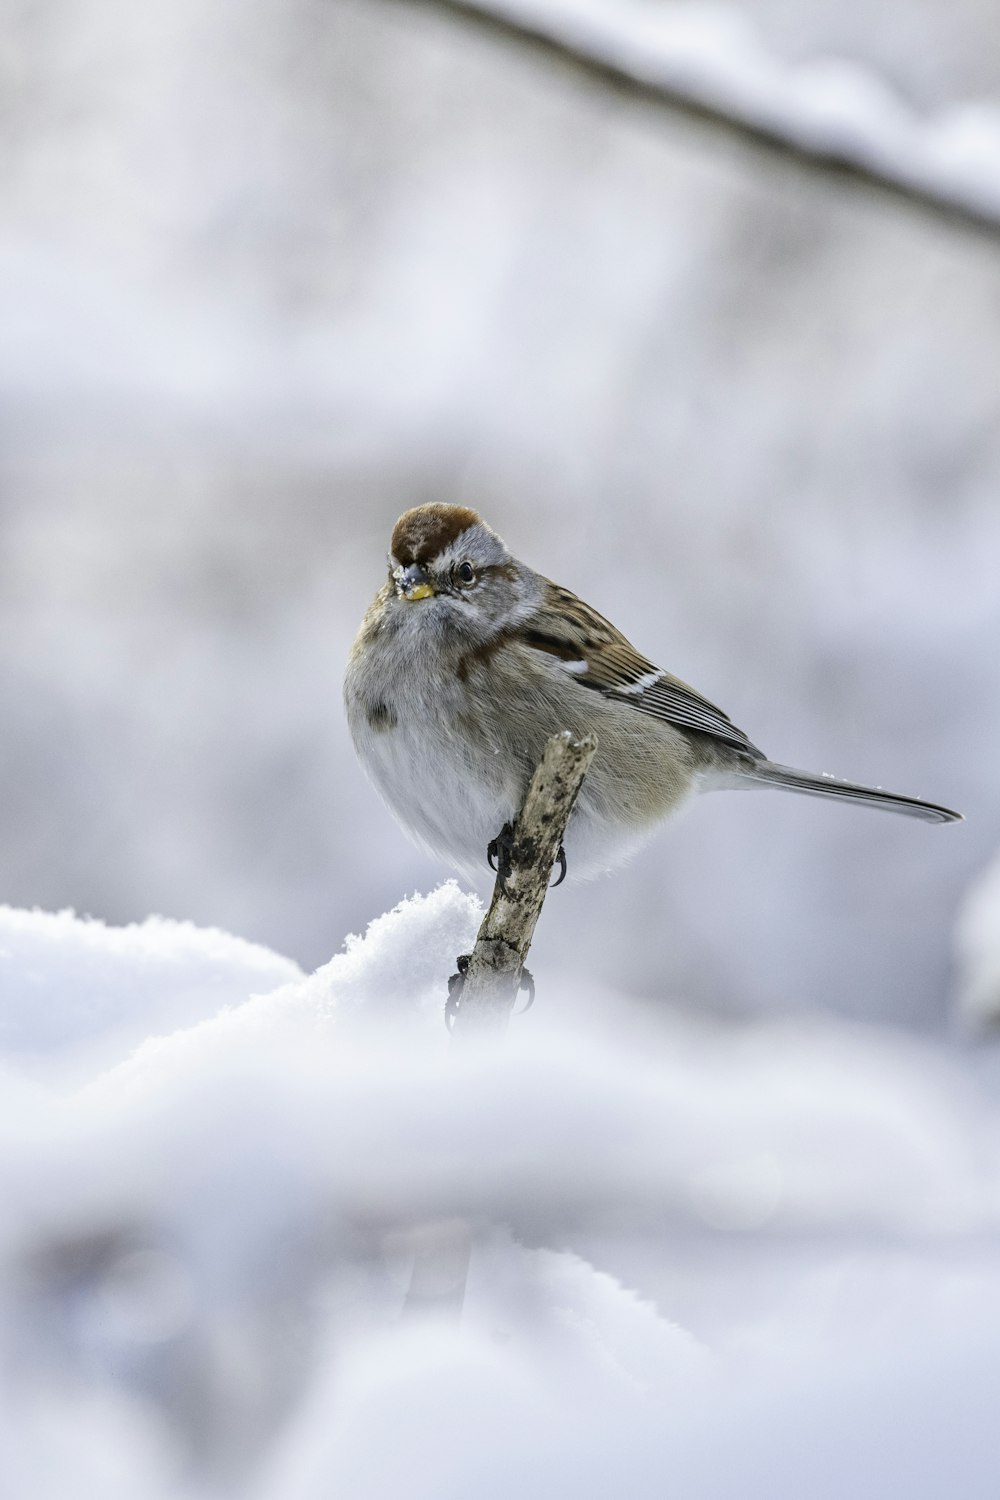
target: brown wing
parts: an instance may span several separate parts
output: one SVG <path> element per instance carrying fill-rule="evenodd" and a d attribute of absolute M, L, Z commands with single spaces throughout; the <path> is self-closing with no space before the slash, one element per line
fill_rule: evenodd
<path fill-rule="evenodd" d="M 726 714 L 681 680 L 664 671 L 640 654 L 614 626 L 567 589 L 550 583 L 533 628 L 525 633 L 528 646 L 558 658 L 579 684 L 677 726 L 705 734 L 755 756 L 764 756 Z"/>

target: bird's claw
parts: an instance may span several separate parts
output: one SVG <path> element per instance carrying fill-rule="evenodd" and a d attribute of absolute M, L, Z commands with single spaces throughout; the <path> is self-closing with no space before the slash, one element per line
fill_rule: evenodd
<path fill-rule="evenodd" d="M 491 840 L 487 848 L 487 861 L 491 870 L 496 872 L 501 895 L 508 895 L 508 879 L 512 870 L 512 857 L 514 842 L 515 824 L 507 822 L 496 837 Z M 555 888 L 563 883 L 567 874 L 567 859 L 564 847 L 561 843 L 555 857 L 559 867 L 559 873 L 551 888 Z"/>
<path fill-rule="evenodd" d="M 448 978 L 448 995 L 444 1014 L 446 1029 L 452 1033 L 461 1005 L 462 997 L 471 957 L 470 953 L 459 956 L 457 960 L 457 972 Z M 524 992 L 527 996 L 525 1004 L 513 1014 L 521 1015 L 531 1008 L 535 999 L 535 984 L 532 974 L 527 968 L 523 968 L 519 979 L 518 992 Z"/>
<path fill-rule="evenodd" d="M 535 999 L 535 983 L 532 975 L 528 968 L 523 968 L 519 982 L 519 992 L 524 991 L 527 996 L 526 1002 L 519 1011 L 513 1013 L 517 1015 L 521 1015 L 531 1008 Z"/>
<path fill-rule="evenodd" d="M 508 893 L 507 881 L 512 869 L 512 855 L 514 839 L 514 824 L 507 821 L 496 837 L 491 840 L 487 848 L 487 860 L 490 868 L 496 872 L 501 893 L 505 895 Z"/>
<path fill-rule="evenodd" d="M 460 1008 L 462 994 L 471 957 L 471 953 L 458 956 L 457 965 L 458 972 L 450 976 L 448 980 L 448 996 L 445 1007 L 445 1024 L 448 1031 L 452 1031 Z"/>

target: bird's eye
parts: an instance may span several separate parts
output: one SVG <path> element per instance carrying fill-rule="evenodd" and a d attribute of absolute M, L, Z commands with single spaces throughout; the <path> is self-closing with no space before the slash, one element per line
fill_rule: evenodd
<path fill-rule="evenodd" d="M 465 561 L 457 565 L 455 572 L 455 577 L 458 582 L 464 585 L 470 585 L 476 580 L 476 573 L 472 563 Z"/>

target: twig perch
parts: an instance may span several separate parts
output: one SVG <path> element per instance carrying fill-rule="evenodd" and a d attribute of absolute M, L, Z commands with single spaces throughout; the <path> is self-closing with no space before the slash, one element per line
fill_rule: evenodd
<path fill-rule="evenodd" d="M 473 952 L 462 966 L 465 979 L 453 1029 L 463 1035 L 486 1028 L 502 1030 L 506 1026 L 520 986 L 526 958 L 549 885 L 550 878 L 576 798 L 598 745 L 593 735 L 577 741 L 567 730 L 548 740 L 513 831 L 507 866 L 498 876 L 490 906 L 481 925 Z"/>
<path fill-rule="evenodd" d="M 592 735 L 578 742 L 566 730 L 548 740 L 514 828 L 506 859 L 500 863 L 492 901 L 481 925 L 473 952 L 459 961 L 462 989 L 452 1031 L 460 1037 L 496 1035 L 505 1029 L 520 986 L 526 958 L 572 809 L 598 744 Z M 434 1313 L 455 1318 L 461 1315 L 472 1242 L 472 1229 L 468 1222 L 452 1220 L 440 1225 L 425 1225 L 415 1234 L 415 1259 L 403 1315 Z"/>

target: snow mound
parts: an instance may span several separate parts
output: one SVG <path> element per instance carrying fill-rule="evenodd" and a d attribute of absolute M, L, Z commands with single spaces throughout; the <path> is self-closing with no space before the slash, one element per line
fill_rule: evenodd
<path fill-rule="evenodd" d="M 471 950 L 484 911 L 476 895 L 462 892 L 455 880 L 448 880 L 427 896 L 413 896 L 370 923 L 363 938 L 353 933 L 346 938 L 343 952 L 318 969 L 304 984 L 294 986 L 295 996 L 302 1005 L 313 1006 L 364 1021 L 387 1022 L 395 1028 L 416 1018 L 423 1025 L 429 1022 L 441 1033 L 442 977 L 454 972 L 457 955 Z"/>
<path fill-rule="evenodd" d="M 748 1496 L 939 1494 L 958 1452 L 962 1495 L 992 1493 L 995 1419 L 988 1375 L 1000 1323 L 1000 1116 L 956 1051 L 822 1019 L 728 1027 L 671 1013 L 649 1016 L 620 996 L 579 996 L 542 981 L 538 1003 L 499 1049 L 449 1048 L 442 1015 L 447 979 L 482 915 L 479 902 L 452 883 L 400 903 L 313 975 L 238 940 L 157 921 L 119 932 L 64 916 L 5 913 L 7 1081 L 0 1103 L 0 1365 L 17 1377 L 0 1385 L 0 1453 L 11 1494 L 307 1500 L 574 1494 L 685 1497 Z M 35 1065 L 42 1044 L 79 1064 L 55 1086 Z M 95 1069 L 94 1038 L 113 1039 L 108 1065 Z M 149 1028 L 128 1057 L 119 1054 L 128 1027 Z M 31 1020 L 36 996 L 45 996 L 44 1026 Z"/>
<path fill-rule="evenodd" d="M 104 1042 L 103 1057 L 122 1056 L 148 1034 L 187 1026 L 257 993 L 303 977 L 297 964 L 265 948 L 217 930 L 157 917 L 119 928 L 66 911 L 51 913 L 0 906 L 0 1054 L 12 1058 L 69 1052 L 84 1043 Z"/>

